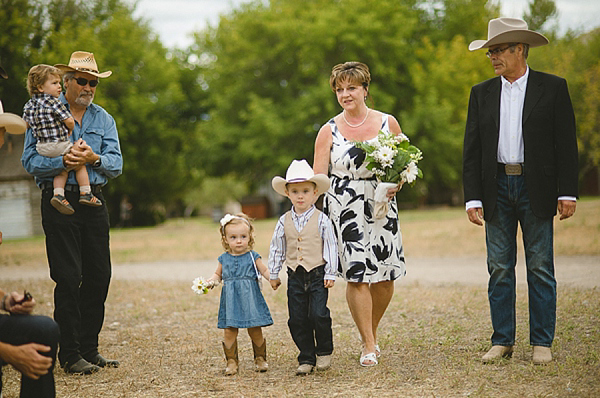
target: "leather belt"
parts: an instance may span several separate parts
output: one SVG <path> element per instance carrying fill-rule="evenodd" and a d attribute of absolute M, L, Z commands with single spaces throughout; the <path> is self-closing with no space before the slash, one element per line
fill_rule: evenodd
<path fill-rule="evenodd" d="M 66 185 L 65 186 L 65 191 L 74 192 L 79 192 L 79 185 L 68 184 Z M 48 182 L 44 182 L 40 184 L 40 188 L 43 190 L 48 189 L 53 189 L 53 183 Z M 101 193 L 101 186 L 99 185 L 91 185 L 91 189 L 93 194 Z"/>
<path fill-rule="evenodd" d="M 517 163 L 515 164 L 508 164 L 498 163 L 498 172 L 510 176 L 519 176 L 524 174 L 524 164 Z"/>

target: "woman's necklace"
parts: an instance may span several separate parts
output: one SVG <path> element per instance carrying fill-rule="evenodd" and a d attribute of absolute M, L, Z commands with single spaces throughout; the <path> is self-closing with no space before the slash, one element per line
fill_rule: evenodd
<path fill-rule="evenodd" d="M 370 109 L 367 106 L 367 111 L 365 116 L 361 123 L 355 124 L 353 124 L 349 123 L 345 116 L 345 109 L 342 114 L 344 122 L 350 127 L 355 128 L 362 126 L 366 121 L 367 120 Z"/>

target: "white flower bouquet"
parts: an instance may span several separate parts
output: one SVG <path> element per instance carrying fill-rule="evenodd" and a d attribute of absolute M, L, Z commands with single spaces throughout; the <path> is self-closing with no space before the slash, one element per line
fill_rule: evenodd
<path fill-rule="evenodd" d="M 401 133 L 397 135 L 380 131 L 374 139 L 366 141 L 355 141 L 354 145 L 366 152 L 366 168 L 374 173 L 380 183 L 378 184 L 375 194 L 375 218 L 383 218 L 388 212 L 387 190 L 395 186 L 400 183 L 407 183 L 413 186 L 417 178 L 423 178 L 423 173 L 418 167 L 418 163 L 422 158 L 422 153 L 418 147 L 411 145 L 408 138 L 405 134 Z"/>
<path fill-rule="evenodd" d="M 213 288 L 217 283 L 214 281 L 207 281 L 202 277 L 198 277 L 193 280 L 191 289 L 197 294 L 200 295 L 207 294 L 209 290 Z"/>

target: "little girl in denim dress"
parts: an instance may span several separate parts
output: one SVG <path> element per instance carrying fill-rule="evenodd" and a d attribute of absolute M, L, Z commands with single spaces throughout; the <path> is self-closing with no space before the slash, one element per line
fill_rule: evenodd
<path fill-rule="evenodd" d="M 248 216 L 242 213 L 235 215 L 227 214 L 220 221 L 220 230 L 223 246 L 227 252 L 218 257 L 219 264 L 212 277 L 207 280 L 209 286 L 222 280 L 223 286 L 221 293 L 217 327 L 224 330 L 223 348 L 227 362 L 225 375 L 235 375 L 238 370 L 238 362 L 237 337 L 239 328 L 247 328 L 253 347 L 254 354 L 255 370 L 261 372 L 267 371 L 268 365 L 266 359 L 266 341 L 262 333 L 262 327 L 272 325 L 273 321 L 259 285 L 261 275 L 269 280 L 270 275 L 259 254 L 252 250 L 254 243 L 253 233 L 254 228 Z"/>

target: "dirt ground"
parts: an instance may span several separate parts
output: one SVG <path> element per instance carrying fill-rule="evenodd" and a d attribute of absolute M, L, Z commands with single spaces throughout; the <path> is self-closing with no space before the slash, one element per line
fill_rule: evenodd
<path fill-rule="evenodd" d="M 407 277 L 396 283 L 447 284 L 460 284 L 486 286 L 488 278 L 485 257 L 419 258 L 407 259 Z M 209 277 L 213 272 L 217 263 L 213 261 L 195 261 L 179 262 L 158 262 L 113 264 L 113 280 L 155 280 L 190 281 L 199 276 Z M 558 284 L 564 286 L 588 288 L 600 287 L 600 256 L 562 256 L 555 259 L 555 270 Z M 43 264 L 38 266 L 2 266 L 2 280 L 29 279 L 40 279 L 49 278 L 49 273 L 47 265 Z M 525 265 L 525 259 L 520 257 L 517 263 L 517 284 L 526 284 Z M 281 276 L 284 280 L 286 276 L 283 271 Z"/>

